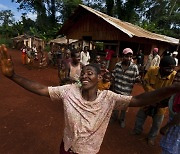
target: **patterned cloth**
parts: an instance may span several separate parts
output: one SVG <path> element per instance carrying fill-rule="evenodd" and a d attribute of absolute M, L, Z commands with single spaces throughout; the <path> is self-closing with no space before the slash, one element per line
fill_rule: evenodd
<path fill-rule="evenodd" d="M 160 56 L 158 54 L 155 56 L 152 55 L 154 54 L 150 54 L 148 57 L 148 60 L 145 67 L 145 69 L 147 72 L 149 68 L 153 66 L 159 66 L 160 62 Z"/>
<path fill-rule="evenodd" d="M 137 65 L 132 62 L 131 61 L 130 66 L 126 69 L 128 70 L 123 70 L 121 62 L 117 63 L 114 70 L 113 69 L 113 73 L 112 75 L 114 78 L 114 88 L 115 92 L 121 94 L 126 95 L 130 95 L 132 91 L 134 83 L 136 82 L 136 79 L 139 74 L 138 68 Z"/>
<path fill-rule="evenodd" d="M 166 135 L 162 137 L 161 141 L 160 142 L 160 146 L 162 147 L 163 153 L 174 154 L 180 154 L 180 125 L 175 126 L 171 127 Z M 173 118 L 173 117 L 176 113 L 172 111 L 174 101 L 174 97 L 173 95 L 169 101 L 170 118 L 170 122 Z"/>
<path fill-rule="evenodd" d="M 65 127 L 63 140 L 65 145 L 65 151 L 68 151 L 68 149 L 72 149 L 75 153 L 88 154 L 96 154 L 99 150 L 103 140 L 112 112 L 113 108 L 119 106 L 128 106 L 132 97 L 133 96 L 124 96 L 113 92 L 108 90 L 98 91 L 97 98 L 93 101 L 88 101 L 84 100 L 81 94 L 81 89 L 75 84 L 67 85 L 55 87 L 49 87 L 49 94 L 52 100 L 63 100 L 64 104 Z"/>

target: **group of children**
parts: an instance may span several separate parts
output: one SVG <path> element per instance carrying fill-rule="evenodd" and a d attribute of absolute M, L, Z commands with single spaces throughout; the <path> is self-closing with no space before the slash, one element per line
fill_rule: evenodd
<path fill-rule="evenodd" d="M 37 48 L 35 44 L 34 44 L 31 49 L 29 46 L 23 45 L 22 49 L 21 47 L 22 59 L 22 64 L 24 65 L 28 64 L 26 65 L 30 65 L 34 63 L 34 61 L 38 61 L 39 60 L 38 56 L 38 52 L 40 55 L 40 59 L 39 64 L 41 68 L 42 66 L 42 62 L 44 66 L 44 63 L 43 62 L 47 61 L 43 59 L 47 58 L 45 57 L 43 51 L 42 53 L 42 48 L 40 45 L 37 50 Z"/>

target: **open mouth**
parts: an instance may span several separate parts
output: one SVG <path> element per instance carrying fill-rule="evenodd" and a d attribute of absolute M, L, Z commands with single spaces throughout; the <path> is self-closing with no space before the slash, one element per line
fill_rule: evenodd
<path fill-rule="evenodd" d="M 82 81 L 82 84 L 86 84 L 90 82 L 88 81 L 84 80 L 86 81 Z"/>

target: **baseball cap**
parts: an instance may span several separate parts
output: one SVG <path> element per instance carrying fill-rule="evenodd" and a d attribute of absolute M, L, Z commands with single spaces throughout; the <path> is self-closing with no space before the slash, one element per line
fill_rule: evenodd
<path fill-rule="evenodd" d="M 126 48 L 123 50 L 123 54 L 128 54 L 129 53 L 133 54 L 133 53 L 132 49 L 128 48 Z"/>
<path fill-rule="evenodd" d="M 153 51 L 156 51 L 154 52 L 158 53 L 158 48 L 154 48 Z"/>

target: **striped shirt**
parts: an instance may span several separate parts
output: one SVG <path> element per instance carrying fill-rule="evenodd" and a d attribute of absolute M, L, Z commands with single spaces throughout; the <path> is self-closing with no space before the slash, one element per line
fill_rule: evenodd
<path fill-rule="evenodd" d="M 120 62 L 118 63 L 117 63 L 114 70 L 113 69 L 113 74 L 112 74 L 114 78 L 114 91 L 119 94 L 126 95 L 130 95 L 132 91 L 133 87 L 134 83 L 135 84 L 137 76 L 138 78 L 139 73 L 137 65 L 132 62 L 131 62 L 129 67 L 125 70 L 123 70 L 121 62 Z"/>

